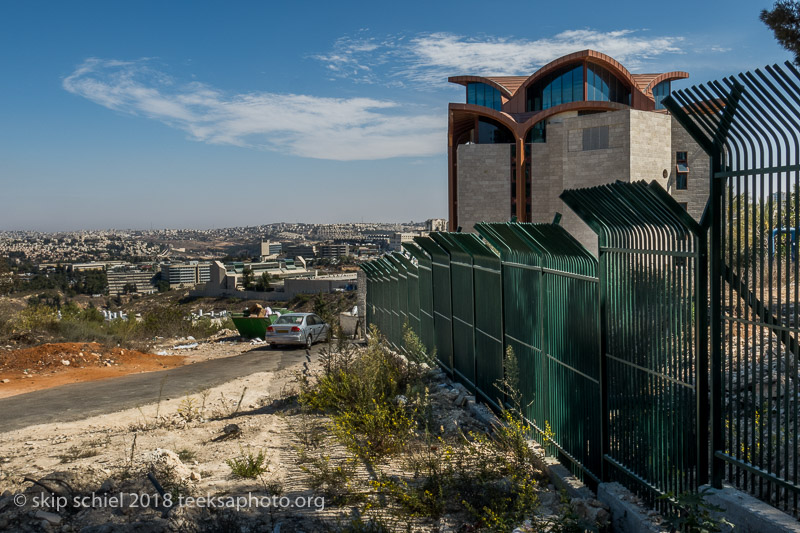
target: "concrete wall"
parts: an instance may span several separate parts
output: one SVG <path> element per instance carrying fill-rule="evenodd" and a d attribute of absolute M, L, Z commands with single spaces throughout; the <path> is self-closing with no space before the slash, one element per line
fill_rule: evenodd
<path fill-rule="evenodd" d="M 495 222 L 504 222 L 509 220 L 511 216 L 510 204 L 511 144 L 467 144 L 458 146 L 457 151 L 458 179 L 457 188 L 458 220 L 464 232 L 472 232 L 475 223 L 484 221 Z"/>
<path fill-rule="evenodd" d="M 692 217 L 699 221 L 701 217 L 707 201 L 709 190 L 710 161 L 708 156 L 674 118 L 671 121 L 672 140 L 671 147 L 671 162 L 669 168 L 669 185 L 665 187 L 678 202 L 686 202 L 688 211 Z M 675 157 L 677 151 L 687 151 L 689 171 L 687 186 L 687 190 L 675 190 L 676 176 L 676 161 Z"/>
<path fill-rule="evenodd" d="M 531 158 L 532 178 L 532 222 L 551 222 L 556 212 L 562 213 L 561 225 L 593 252 L 597 253 L 597 235 L 571 211 L 558 197 L 564 189 L 591 187 L 620 180 L 629 181 L 631 171 L 630 162 L 631 110 L 606 113 L 562 118 L 557 121 L 551 121 L 547 127 L 547 143 L 532 144 Z M 608 149 L 583 150 L 583 129 L 608 126 Z"/>
<path fill-rule="evenodd" d="M 629 177 L 630 181 L 637 181 L 644 180 L 648 182 L 655 180 L 666 189 L 668 180 L 662 173 L 670 168 L 670 161 L 674 161 L 674 153 L 671 149 L 672 121 L 669 115 L 655 113 L 643 111 L 630 110 L 630 168 Z"/>

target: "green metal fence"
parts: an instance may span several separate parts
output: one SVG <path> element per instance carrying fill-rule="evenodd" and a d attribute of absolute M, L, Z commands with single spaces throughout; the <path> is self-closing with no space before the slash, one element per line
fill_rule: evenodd
<path fill-rule="evenodd" d="M 707 482 L 707 339 L 704 313 L 695 310 L 705 308 L 705 286 L 698 285 L 706 260 L 705 234 L 684 209 L 657 184 L 646 185 L 641 182 L 611 184 L 593 188 L 566 191 L 560 196 L 599 236 L 599 303 L 600 333 L 599 355 L 602 411 L 603 478 L 622 482 L 653 502 L 667 491 L 677 495 Z"/>
<path fill-rule="evenodd" d="M 705 239 L 697 224 L 659 186 L 629 183 L 565 192 L 563 199 L 599 234 L 599 261 L 563 228 L 555 224 L 479 223 L 475 228 L 478 234 L 434 233 L 403 245 L 410 257 L 395 253 L 363 265 L 368 277 L 368 305 L 374 321 L 392 343 L 401 346 L 403 321 L 416 323 L 425 346 L 436 351 L 439 364 L 492 407 L 515 406 L 533 424 L 534 436 L 590 485 L 606 480 L 619 480 L 653 502 L 660 494 L 695 489 L 705 481 L 707 416 L 702 399 L 707 397 L 705 314 L 705 286 L 699 279 L 704 273 Z M 498 382 L 518 375 L 519 405 L 504 397 Z M 515 354 L 515 367 L 505 355 L 507 347 Z"/>
<path fill-rule="evenodd" d="M 437 359 L 444 370 L 452 375 L 453 370 L 452 302 L 450 274 L 450 259 L 448 253 L 429 237 L 414 237 L 415 243 L 429 255 L 431 259 L 433 318 L 433 330 Z"/>
<path fill-rule="evenodd" d="M 417 261 L 418 275 L 418 289 L 420 330 L 419 335 L 421 341 L 429 353 L 434 353 L 436 347 L 435 342 L 434 330 L 432 268 L 430 256 L 423 250 L 414 243 L 403 243 L 403 248 Z"/>
<path fill-rule="evenodd" d="M 500 252 L 504 285 L 505 344 L 513 349 L 521 376 L 519 387 L 523 412 L 537 432 L 536 438 L 541 442 L 555 447 L 576 473 L 596 481 L 600 479 L 600 422 L 598 356 L 596 259 L 560 226 L 550 224 L 482 223 L 476 225 L 476 230 Z"/>
<path fill-rule="evenodd" d="M 496 384 L 504 378 L 503 365 L 504 350 L 503 335 L 502 271 L 499 255 L 474 234 L 448 233 L 449 238 L 460 246 L 471 257 L 473 292 L 474 316 L 474 349 L 473 366 L 475 390 L 479 398 L 498 409 L 497 396 L 498 390 Z"/>
<path fill-rule="evenodd" d="M 784 66 L 774 65 L 678 91 L 665 99 L 665 105 L 708 155 L 711 163 L 709 200 L 702 224 L 710 232 L 710 300 L 712 484 L 721 488 L 723 480 L 798 517 L 800 493 L 800 373 L 798 369 L 800 324 L 800 270 L 796 245 L 800 233 L 800 72 L 790 62 Z"/>
<path fill-rule="evenodd" d="M 452 311 L 452 370 L 458 380 L 464 384 L 471 392 L 475 394 L 475 354 L 474 321 L 475 307 L 474 298 L 473 263 L 471 255 L 461 248 L 448 233 L 434 232 L 429 235 L 449 256 Z"/>

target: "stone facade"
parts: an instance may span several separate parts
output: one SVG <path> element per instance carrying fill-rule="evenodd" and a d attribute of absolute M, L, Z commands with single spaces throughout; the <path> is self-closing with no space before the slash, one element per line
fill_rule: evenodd
<path fill-rule="evenodd" d="M 562 214 L 561 224 L 592 252 L 597 253 L 597 235 L 558 198 L 563 190 L 596 186 L 617 181 L 657 181 L 680 202 L 688 201 L 688 211 L 698 220 L 702 212 L 707 194 L 707 181 L 696 178 L 708 175 L 708 158 L 677 122 L 667 114 L 629 109 L 581 116 L 560 116 L 548 121 L 546 142 L 531 144 L 531 222 L 551 222 L 557 212 Z M 458 219 L 464 231 L 470 231 L 476 221 L 507 221 L 510 217 L 510 144 L 470 145 L 458 146 Z M 674 185 L 676 151 L 687 151 L 690 169 L 689 187 L 688 191 L 676 191 Z M 584 146 L 584 131 L 588 128 L 603 128 L 607 133 L 607 147 Z"/>
<path fill-rule="evenodd" d="M 699 221 L 705 208 L 709 190 L 710 160 L 708 156 L 692 138 L 684 128 L 673 117 L 671 126 L 672 136 L 672 142 L 671 163 L 669 167 L 669 182 L 665 187 L 678 202 L 687 204 L 687 210 L 694 219 Z M 689 170 L 686 190 L 677 190 L 676 185 L 676 154 L 679 150 L 687 152 Z"/>
<path fill-rule="evenodd" d="M 458 220 L 464 232 L 472 232 L 475 223 L 485 221 L 508 221 L 511 216 L 510 206 L 511 190 L 511 144 L 465 144 L 458 146 L 457 159 L 459 178 L 457 194 L 459 215 Z"/>

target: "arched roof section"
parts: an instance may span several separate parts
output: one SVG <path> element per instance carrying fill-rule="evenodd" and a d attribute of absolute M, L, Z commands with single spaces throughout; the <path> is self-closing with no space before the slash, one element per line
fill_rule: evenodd
<path fill-rule="evenodd" d="M 572 63 L 576 63 L 586 61 L 598 64 L 615 74 L 619 79 L 628 83 L 632 89 L 639 89 L 632 74 L 621 64 L 609 56 L 605 54 L 592 50 L 582 50 L 559 58 L 547 64 L 538 70 L 527 79 L 518 90 L 518 92 L 528 87 L 548 74 L 560 68 Z"/>
<path fill-rule="evenodd" d="M 518 130 L 518 125 L 510 115 L 506 113 L 482 106 L 471 104 L 450 103 L 449 108 L 450 112 L 457 111 L 468 113 L 489 118 L 495 120 L 515 134 Z"/>
<path fill-rule="evenodd" d="M 507 99 L 511 98 L 513 92 L 493 79 L 492 78 L 477 76 L 465 75 L 463 76 L 455 76 L 447 78 L 449 82 L 459 84 L 466 87 L 469 83 L 482 83 L 490 86 L 500 91 L 501 95 Z"/>
<path fill-rule="evenodd" d="M 651 79 L 643 91 L 648 97 L 652 98 L 653 96 L 652 90 L 655 86 L 664 81 L 670 81 L 689 78 L 689 73 L 682 71 L 673 71 L 661 74 L 660 74 Z"/>

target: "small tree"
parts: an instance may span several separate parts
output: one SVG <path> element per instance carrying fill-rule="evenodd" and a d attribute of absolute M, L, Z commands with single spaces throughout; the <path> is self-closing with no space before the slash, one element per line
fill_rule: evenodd
<path fill-rule="evenodd" d="M 269 290 L 270 286 L 270 281 L 271 277 L 269 273 L 265 272 L 261 274 L 261 275 L 256 283 L 255 287 L 257 291 L 261 291 L 263 292 Z"/>
<path fill-rule="evenodd" d="M 245 290 L 253 290 L 254 284 L 254 273 L 250 267 L 245 267 L 243 271 L 243 286 Z"/>
<path fill-rule="evenodd" d="M 4 257 L 0 257 L 0 294 L 5 294 L 10 292 L 13 285 L 13 278 L 11 270 L 9 266 L 8 260 Z"/>
<path fill-rule="evenodd" d="M 760 14 L 760 20 L 768 26 L 773 32 L 778 42 L 795 56 L 794 63 L 800 65 L 800 2 L 791 0 L 779 0 L 774 5 L 772 10 L 762 10 Z"/>

